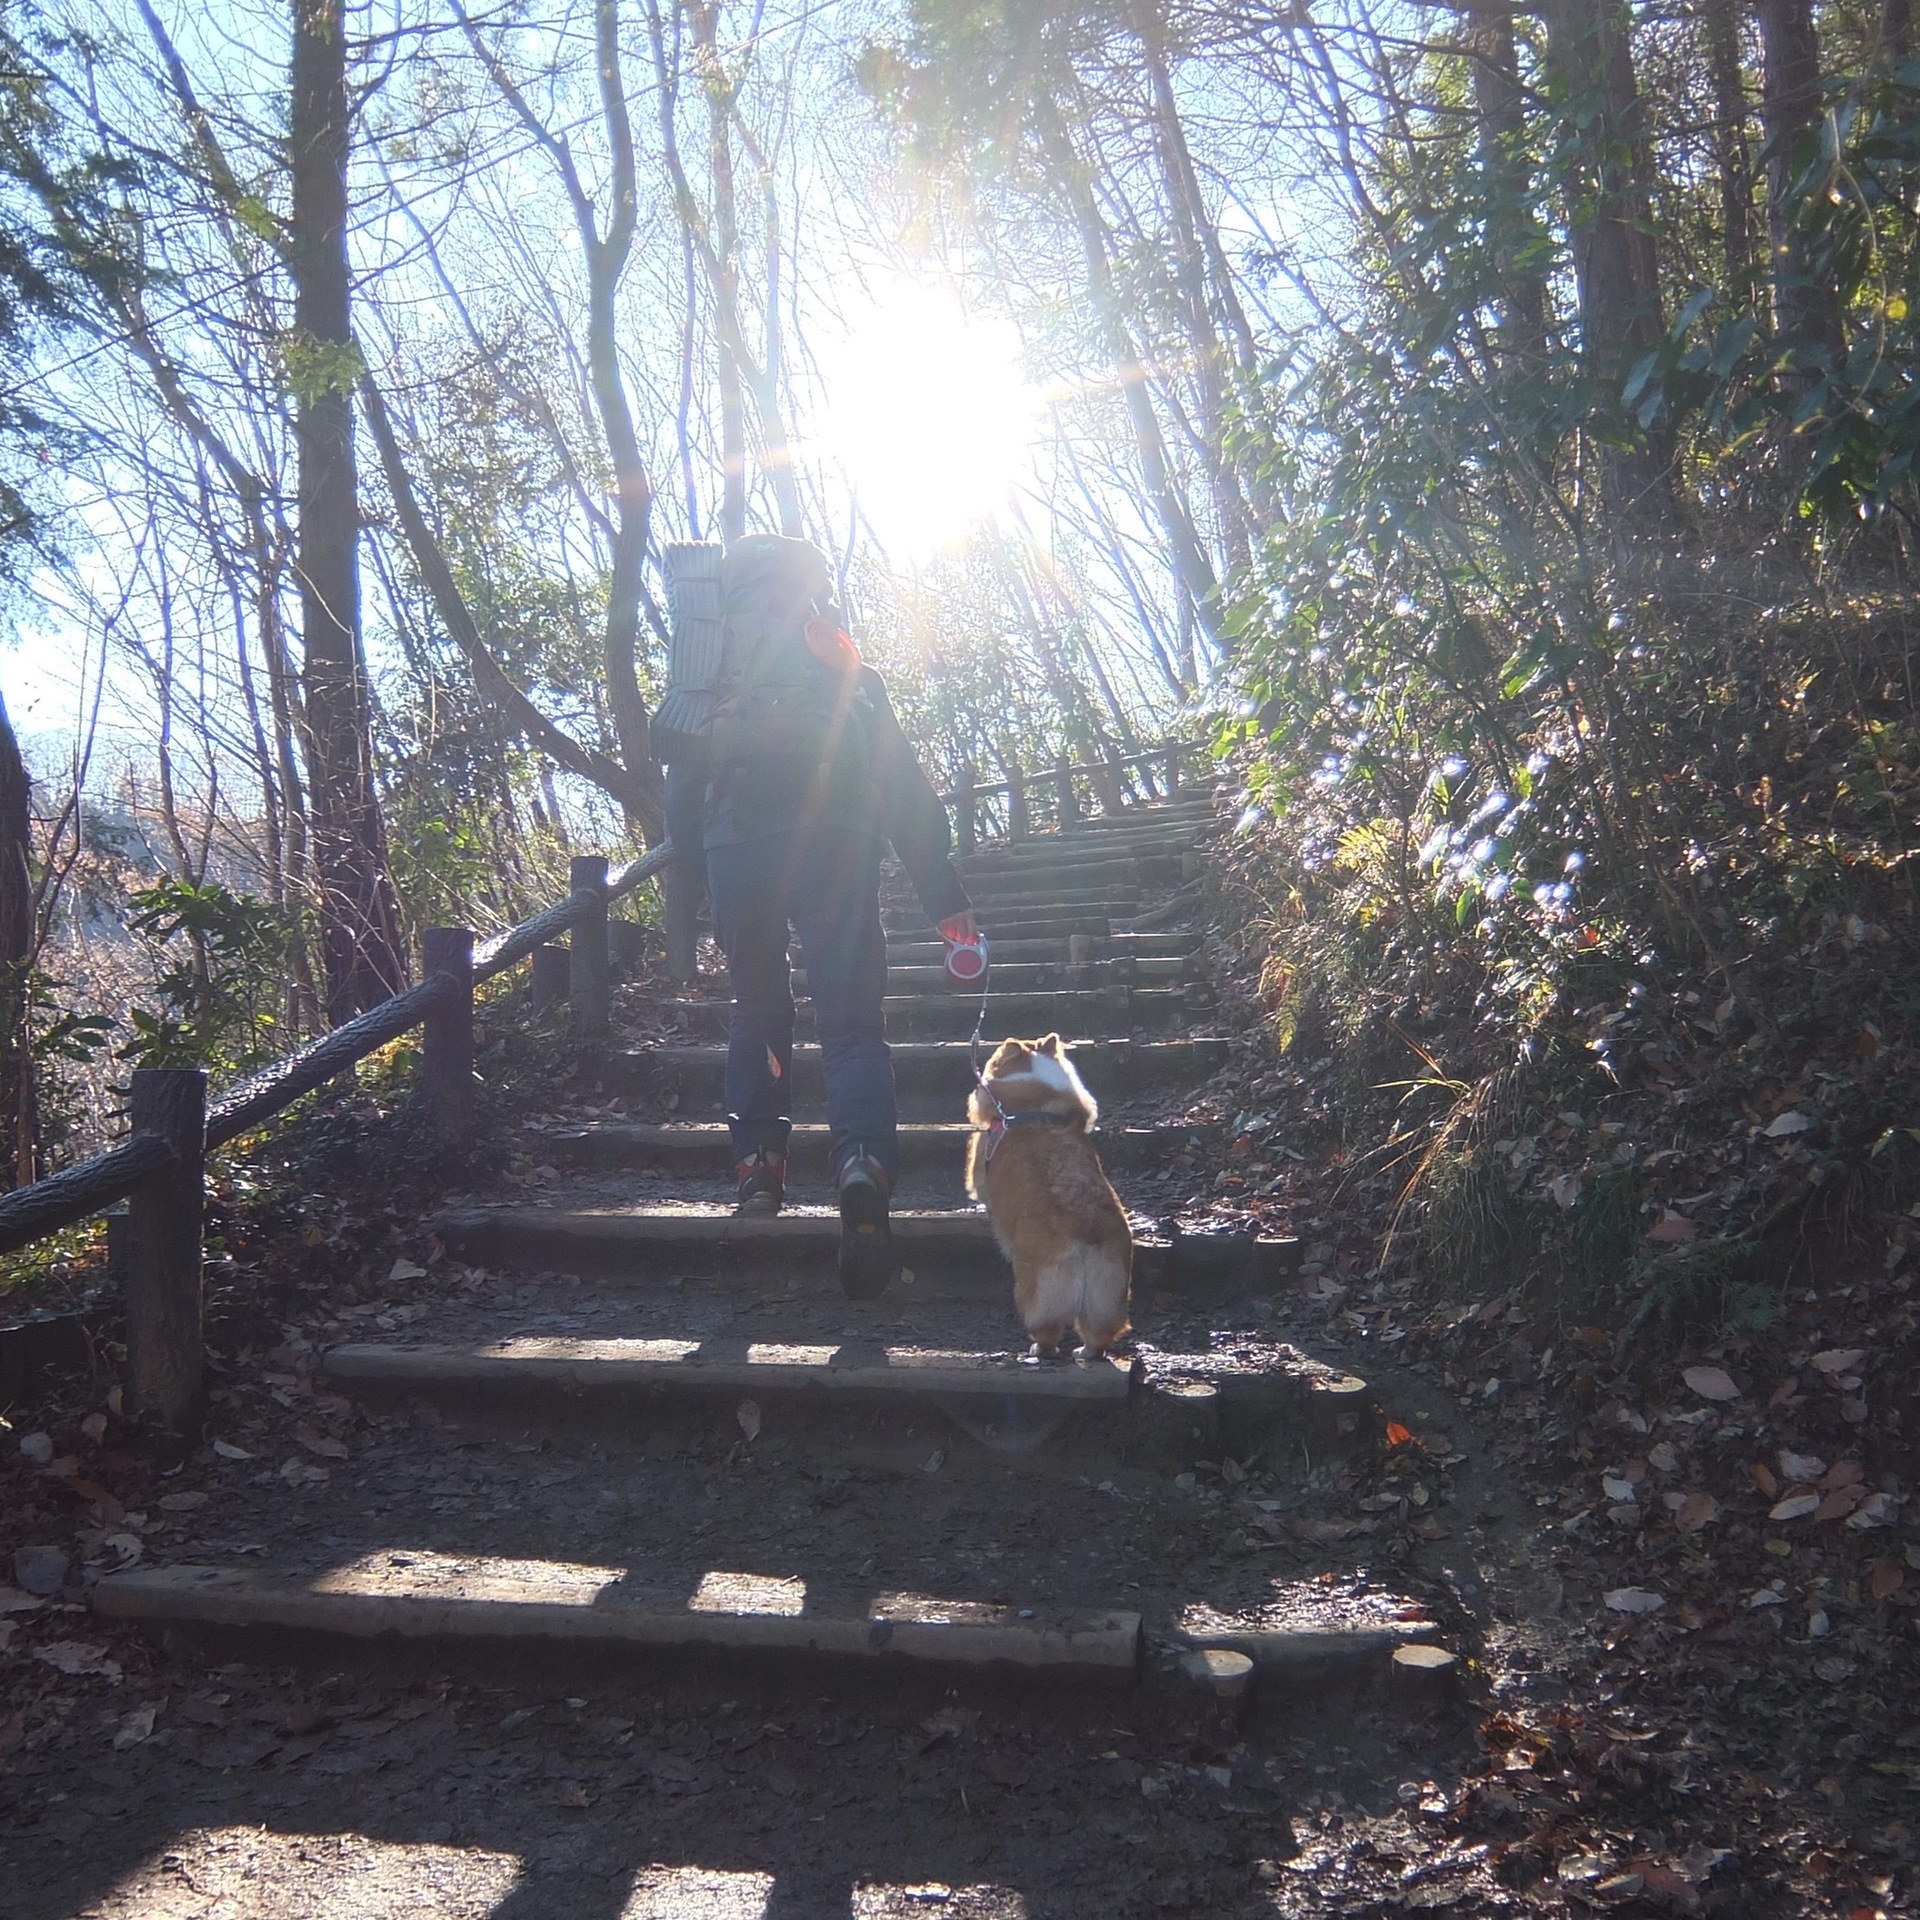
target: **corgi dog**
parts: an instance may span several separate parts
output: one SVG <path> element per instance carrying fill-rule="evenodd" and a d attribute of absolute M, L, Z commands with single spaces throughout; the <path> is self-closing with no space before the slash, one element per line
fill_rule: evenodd
<path fill-rule="evenodd" d="M 969 1099 L 970 1141 L 967 1189 L 985 1206 L 995 1236 L 1014 1268 L 1016 1305 L 1040 1358 L 1055 1359 L 1069 1327 L 1079 1332 L 1083 1361 L 1097 1360 L 1128 1331 L 1132 1241 L 1127 1218 L 1089 1137 L 1098 1108 L 1064 1052 L 1057 1033 L 1036 1041 L 1006 1040 L 997 1047 Z"/>

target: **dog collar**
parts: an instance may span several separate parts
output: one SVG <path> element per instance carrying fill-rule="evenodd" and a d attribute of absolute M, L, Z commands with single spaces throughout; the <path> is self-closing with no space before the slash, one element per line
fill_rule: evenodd
<path fill-rule="evenodd" d="M 1023 1125 L 1047 1125 L 1066 1128 L 1074 1123 L 1071 1116 L 1045 1110 L 1008 1114 L 990 1090 L 981 1082 L 981 1089 L 997 1116 L 984 1130 L 986 1136 L 983 1163 L 989 1165 L 1000 1143 L 1010 1128 Z"/>

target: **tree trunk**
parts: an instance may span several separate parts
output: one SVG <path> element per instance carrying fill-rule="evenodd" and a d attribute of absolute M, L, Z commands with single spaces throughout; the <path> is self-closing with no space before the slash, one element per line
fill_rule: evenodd
<path fill-rule="evenodd" d="M 38 1177 L 38 1118 L 29 1018 L 30 980 L 36 945 L 36 920 L 30 868 L 32 844 L 31 786 L 4 703 L 0 699 L 0 1179 L 9 1188 L 28 1184 Z"/>
<path fill-rule="evenodd" d="M 1651 156 L 1631 48 L 1631 20 L 1623 0 L 1555 0 L 1548 13 L 1551 51 L 1566 98 L 1577 159 L 1569 185 L 1569 223 L 1584 355 L 1605 412 L 1621 411 L 1623 384 L 1635 363 L 1658 346 L 1663 332 L 1658 265 L 1650 212 Z M 1601 454 L 1606 504 L 1617 535 L 1670 520 L 1674 511 L 1665 435 L 1657 431 L 1626 446 L 1604 445 Z"/>
<path fill-rule="evenodd" d="M 1078 161 L 1055 115 L 1048 109 L 1042 135 L 1056 181 L 1066 195 L 1081 243 L 1089 291 L 1114 375 L 1127 408 L 1144 484 L 1169 543 L 1174 570 L 1212 644 L 1222 648 L 1218 584 L 1214 569 L 1201 544 L 1185 501 L 1178 495 L 1167 463 L 1164 438 L 1147 385 L 1147 372 L 1132 337 L 1112 274 L 1107 230 Z"/>
<path fill-rule="evenodd" d="M 1894 66 L 1902 65 L 1912 57 L 1914 43 L 1910 0 L 1885 0 L 1882 18 L 1882 51 L 1887 62 Z"/>
<path fill-rule="evenodd" d="M 1834 365 L 1842 352 L 1842 328 L 1836 289 L 1813 271 L 1796 211 L 1792 184 L 1814 160 L 1823 110 L 1818 46 L 1810 0 L 1760 0 L 1757 8 L 1764 56 L 1761 113 L 1768 138 L 1767 209 L 1772 265 L 1773 313 L 1777 331 Z M 1811 384 L 1810 369 L 1798 375 L 1798 384 Z"/>
<path fill-rule="evenodd" d="M 291 87 L 291 266 L 296 298 L 293 348 L 299 507 L 298 563 L 305 658 L 303 679 L 309 730 L 312 842 L 331 1022 L 339 1024 L 405 985 L 403 946 L 372 769 L 370 692 L 359 632 L 358 515 L 351 393 L 359 359 L 351 337 L 346 177 L 350 132 L 343 0 L 294 0 Z"/>
<path fill-rule="evenodd" d="M 1519 260 L 1516 242 L 1532 225 L 1532 187 L 1526 146 L 1525 97 L 1521 84 L 1512 12 L 1503 5 L 1471 7 L 1467 19 L 1467 41 L 1477 122 L 1477 143 L 1490 223 L 1493 229 L 1496 270 L 1503 289 L 1501 343 L 1508 353 L 1538 359 L 1547 345 L 1548 301 L 1545 280 L 1537 264 Z"/>
<path fill-rule="evenodd" d="M 723 472 L 722 481 L 721 536 L 731 543 L 746 531 L 746 459 L 745 402 L 738 262 L 738 217 L 730 134 L 732 109 L 731 84 L 717 52 L 718 0 L 691 0 L 688 15 L 709 113 L 708 157 L 713 199 L 713 216 L 708 261 L 715 305 L 718 340 L 716 375 L 720 406 Z"/>
<path fill-rule="evenodd" d="M 1734 0 L 1702 0 L 1702 20 L 1714 111 L 1713 132 L 1721 205 L 1724 272 L 1729 297 L 1737 311 L 1752 306 L 1756 284 L 1752 223 L 1753 188 L 1748 106 L 1739 45 L 1739 17 Z"/>
<path fill-rule="evenodd" d="M 1227 451 L 1230 418 L 1231 360 L 1216 319 L 1210 284 L 1208 250 L 1201 237 L 1208 220 L 1184 131 L 1154 0 L 1133 0 L 1132 24 L 1147 70 L 1154 137 L 1171 217 L 1176 275 L 1185 326 L 1195 365 L 1203 448 L 1214 498 L 1215 514 L 1230 563 L 1242 567 L 1250 557 L 1253 526 L 1240 476 Z"/>

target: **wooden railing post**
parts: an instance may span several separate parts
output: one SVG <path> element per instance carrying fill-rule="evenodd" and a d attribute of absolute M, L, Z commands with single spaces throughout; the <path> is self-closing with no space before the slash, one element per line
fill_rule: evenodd
<path fill-rule="evenodd" d="M 1030 820 L 1025 776 L 1015 767 L 1008 770 L 1008 838 L 1010 843 L 1017 844 L 1024 842 L 1030 838 Z"/>
<path fill-rule="evenodd" d="M 611 1019 L 610 966 L 607 903 L 608 864 L 604 855 L 576 856 L 571 863 L 571 885 L 574 896 L 586 895 L 590 904 L 573 925 L 570 935 L 570 996 L 574 1032 L 582 1037 L 597 1038 L 608 1032 Z"/>
<path fill-rule="evenodd" d="M 429 1010 L 423 1024 L 422 1090 L 430 1127 L 461 1151 L 471 1144 L 474 1125 L 474 1050 L 473 931 L 466 928 L 427 928 L 422 935 L 424 978 L 446 973 L 455 983 L 454 990 Z"/>
<path fill-rule="evenodd" d="M 1056 791 L 1057 822 L 1063 832 L 1079 822 L 1079 813 L 1070 761 L 1063 755 L 1056 760 L 1053 775 Z"/>
<path fill-rule="evenodd" d="M 570 985 L 570 955 L 567 947 L 556 943 L 549 943 L 536 948 L 531 955 L 531 972 L 530 993 L 533 1013 L 541 1015 L 568 998 Z"/>
<path fill-rule="evenodd" d="M 1117 749 L 1110 750 L 1094 776 L 1098 790 L 1101 812 L 1106 815 L 1113 815 L 1123 811 L 1125 796 L 1125 779 L 1124 766 Z"/>
<path fill-rule="evenodd" d="M 129 1193 L 126 1302 L 130 1406 L 136 1417 L 151 1417 L 175 1433 L 196 1431 L 203 1415 L 202 1246 L 207 1075 L 200 1069 L 141 1069 L 132 1074 L 131 1116 L 134 1133 L 157 1136 L 174 1152 L 174 1163 L 140 1181 Z"/>
<path fill-rule="evenodd" d="M 1165 776 L 1166 796 L 1169 802 L 1180 800 L 1181 794 L 1182 748 L 1178 742 L 1169 742 L 1166 748 L 1165 757 Z"/>
<path fill-rule="evenodd" d="M 963 765 L 956 780 L 954 799 L 955 809 L 955 840 L 958 851 L 963 855 L 975 852 L 977 839 L 976 824 L 976 780 L 973 768 L 969 765 Z"/>

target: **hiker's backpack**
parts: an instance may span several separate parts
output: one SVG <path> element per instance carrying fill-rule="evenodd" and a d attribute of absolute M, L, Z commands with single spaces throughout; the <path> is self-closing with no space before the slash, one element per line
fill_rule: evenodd
<path fill-rule="evenodd" d="M 669 546 L 664 568 L 672 620 L 668 691 L 655 718 L 661 758 L 705 758 L 715 796 L 741 809 L 844 809 L 866 801 L 871 780 L 870 710 L 857 673 L 823 665 L 806 642 L 807 622 L 832 608 L 832 581 L 824 554 L 810 542 L 773 535 L 751 535 L 722 548 L 712 544 Z"/>

